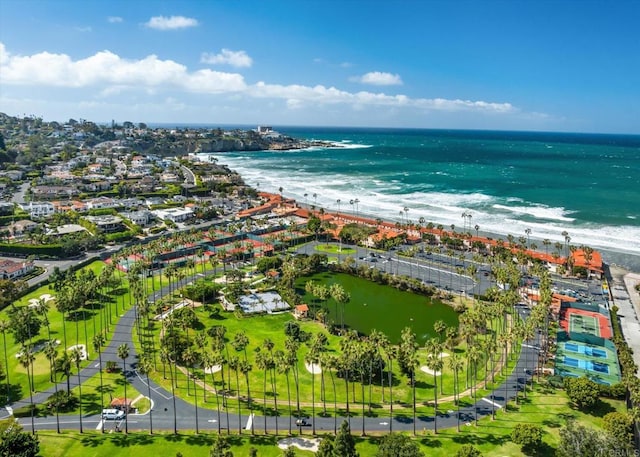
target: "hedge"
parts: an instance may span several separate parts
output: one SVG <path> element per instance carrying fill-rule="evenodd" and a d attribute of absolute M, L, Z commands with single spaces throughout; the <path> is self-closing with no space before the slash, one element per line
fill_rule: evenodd
<path fill-rule="evenodd" d="M 0 243 L 0 252 L 4 253 L 13 254 L 26 257 L 30 255 L 33 255 L 37 257 L 43 256 L 58 257 L 63 257 L 63 244 L 39 245 L 28 245 L 18 244 Z"/>

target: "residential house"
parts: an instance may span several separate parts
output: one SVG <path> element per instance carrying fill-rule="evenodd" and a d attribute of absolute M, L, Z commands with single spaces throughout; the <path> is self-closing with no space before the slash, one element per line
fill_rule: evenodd
<path fill-rule="evenodd" d="M 30 217 L 35 218 L 49 217 L 55 213 L 55 208 L 52 203 L 48 202 L 31 202 L 27 203 L 23 203 L 17 204 L 21 209 L 29 213 Z"/>
<path fill-rule="evenodd" d="M 118 216 L 108 215 L 103 215 L 99 216 L 86 216 L 85 219 L 94 224 L 97 228 L 106 233 L 110 233 L 119 231 L 123 229 L 122 218 Z"/>
<path fill-rule="evenodd" d="M 128 219 L 135 224 L 142 227 L 145 227 L 151 223 L 154 218 L 153 213 L 147 210 L 142 210 L 138 211 L 126 212 L 119 213 L 124 217 Z"/>
<path fill-rule="evenodd" d="M 96 197 L 98 198 L 91 199 L 87 201 L 87 209 L 97 209 L 114 208 L 121 207 L 120 202 L 114 199 L 107 197 Z"/>
<path fill-rule="evenodd" d="M 183 222 L 188 219 L 194 217 L 194 212 L 189 208 L 167 208 L 169 209 L 156 210 L 152 212 L 160 219 L 164 220 L 168 219 L 175 223 L 179 222 Z"/>
<path fill-rule="evenodd" d="M 38 224 L 32 221 L 24 219 L 26 220 L 20 220 L 10 224 L 7 228 L 12 237 L 20 237 L 29 232 L 35 230 Z"/>
<path fill-rule="evenodd" d="M 6 259 L 2 259 L 0 262 L 0 279 L 11 280 L 16 279 L 29 273 L 34 270 L 34 263 L 29 261 L 21 262 L 17 262 L 12 260 Z"/>

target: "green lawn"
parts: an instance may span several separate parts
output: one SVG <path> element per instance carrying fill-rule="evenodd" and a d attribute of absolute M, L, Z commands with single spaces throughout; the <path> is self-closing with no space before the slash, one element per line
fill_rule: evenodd
<path fill-rule="evenodd" d="M 314 249 L 319 252 L 325 253 L 346 255 L 349 254 L 354 254 L 357 252 L 356 249 L 344 246 L 340 247 L 339 245 L 333 244 L 317 244 Z"/>

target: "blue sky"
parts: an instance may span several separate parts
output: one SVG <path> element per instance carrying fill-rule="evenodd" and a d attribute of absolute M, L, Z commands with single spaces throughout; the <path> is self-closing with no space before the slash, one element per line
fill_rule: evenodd
<path fill-rule="evenodd" d="M 375 0 L 171 1 L 58 1 L 4 0 L 0 3 L 0 111 L 13 115 L 37 115 L 47 120 L 86 119 L 102 122 L 115 121 L 187 123 L 452 128 L 640 133 L 640 1 L 559 0 L 555 1 L 379 1 Z"/>

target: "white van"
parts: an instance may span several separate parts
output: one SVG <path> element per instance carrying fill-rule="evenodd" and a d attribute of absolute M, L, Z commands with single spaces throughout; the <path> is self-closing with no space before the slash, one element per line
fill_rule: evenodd
<path fill-rule="evenodd" d="M 116 409 L 103 409 L 102 414 L 102 418 L 105 420 L 116 420 L 123 419 L 125 415 L 124 411 L 123 411 Z"/>

